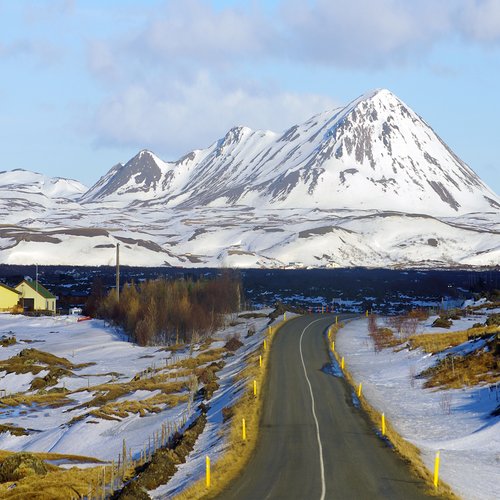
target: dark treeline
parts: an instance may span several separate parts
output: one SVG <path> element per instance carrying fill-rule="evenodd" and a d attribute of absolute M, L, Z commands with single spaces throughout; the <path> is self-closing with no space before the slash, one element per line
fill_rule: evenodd
<path fill-rule="evenodd" d="M 145 281 L 139 284 L 128 283 L 121 289 L 119 302 L 113 289 L 106 294 L 103 290 L 102 283 L 95 282 L 86 305 L 86 313 L 94 317 L 105 319 L 124 329 L 131 339 L 141 345 L 184 343 L 207 335 L 224 325 L 225 315 L 239 310 L 241 301 L 241 283 L 237 274 L 225 273 L 220 276 L 209 280 L 203 279 L 196 281 L 180 279 L 174 280 L 161 279 Z"/>

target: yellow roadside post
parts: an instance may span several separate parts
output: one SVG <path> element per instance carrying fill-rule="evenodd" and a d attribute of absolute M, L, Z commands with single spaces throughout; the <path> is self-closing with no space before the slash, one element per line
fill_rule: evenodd
<path fill-rule="evenodd" d="M 210 460 L 209 456 L 206 456 L 206 487 L 209 488 L 210 488 L 211 481 L 210 472 Z"/>
<path fill-rule="evenodd" d="M 331 347 L 332 352 L 336 351 L 335 350 L 335 342 L 333 341 L 332 340 Z"/>
<path fill-rule="evenodd" d="M 254 378 L 253 383 L 253 392 L 254 396 L 257 396 L 257 382 Z"/>
<path fill-rule="evenodd" d="M 361 397 L 362 389 L 362 384 L 360 381 L 358 388 L 357 395 L 359 399 Z"/>
<path fill-rule="evenodd" d="M 345 360 L 343 356 L 341 359 L 341 369 L 344 370 L 345 366 Z"/>
<path fill-rule="evenodd" d="M 282 320 L 286 321 L 286 312 L 284 312 L 284 319 Z"/>
<path fill-rule="evenodd" d="M 335 319 L 335 324 L 338 324 L 338 316 L 336 316 Z"/>
<path fill-rule="evenodd" d="M 382 435 L 385 436 L 386 434 L 386 428 L 385 417 L 385 413 L 382 413 L 381 420 L 381 425 Z"/>
<path fill-rule="evenodd" d="M 368 310 L 366 310 L 365 316 L 368 317 L 368 314 L 369 316 Z"/>
<path fill-rule="evenodd" d="M 263 342 L 263 349 L 266 350 L 267 350 L 267 343 L 265 339 Z"/>
<path fill-rule="evenodd" d="M 261 369 L 262 365 L 262 355 L 259 355 L 259 366 Z"/>
<path fill-rule="evenodd" d="M 440 455 L 440 454 L 439 450 L 438 452 L 437 450 L 435 458 L 434 471 L 434 478 L 433 482 L 434 486 L 436 489 L 438 488 L 439 478 Z"/>
<path fill-rule="evenodd" d="M 245 418 L 242 418 L 242 440 L 245 441 L 246 441 L 246 425 Z"/>

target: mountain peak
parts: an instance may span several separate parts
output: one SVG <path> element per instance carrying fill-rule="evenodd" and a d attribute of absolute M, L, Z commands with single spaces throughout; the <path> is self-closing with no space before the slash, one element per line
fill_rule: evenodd
<path fill-rule="evenodd" d="M 126 203 L 141 202 L 186 207 L 243 205 L 254 207 L 291 208 L 358 208 L 385 209 L 447 215 L 492 208 L 498 197 L 483 184 L 476 174 L 456 156 L 421 118 L 388 89 L 378 88 L 365 93 L 344 107 L 320 113 L 280 134 L 255 131 L 243 126 L 232 127 L 224 136 L 208 148 L 191 153 L 174 163 L 164 163 L 148 150 L 142 150 L 123 167 L 109 172 L 90 192 L 92 201 L 107 199 Z"/>

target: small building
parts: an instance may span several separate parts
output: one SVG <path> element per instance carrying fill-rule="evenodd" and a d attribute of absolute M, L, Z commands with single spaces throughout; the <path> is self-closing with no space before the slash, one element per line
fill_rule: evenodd
<path fill-rule="evenodd" d="M 12 311 L 18 304 L 21 298 L 21 292 L 6 285 L 0 283 L 0 311 Z"/>
<path fill-rule="evenodd" d="M 56 303 L 57 297 L 47 290 L 42 284 L 37 281 L 34 281 L 25 279 L 14 288 L 21 293 L 23 307 L 25 311 L 46 311 L 53 314 L 56 314 Z"/>

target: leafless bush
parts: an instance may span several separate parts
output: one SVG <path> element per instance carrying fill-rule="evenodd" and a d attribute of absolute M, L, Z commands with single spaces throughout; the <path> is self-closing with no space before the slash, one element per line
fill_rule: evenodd
<path fill-rule="evenodd" d="M 416 373 L 416 369 L 415 365 L 411 364 L 409 368 L 409 372 L 408 376 L 411 388 L 414 388 L 415 386 Z"/>
<path fill-rule="evenodd" d="M 448 415 L 451 414 L 451 410 L 452 396 L 448 391 L 443 391 L 441 395 L 439 404 L 441 409 L 443 413 Z"/>

